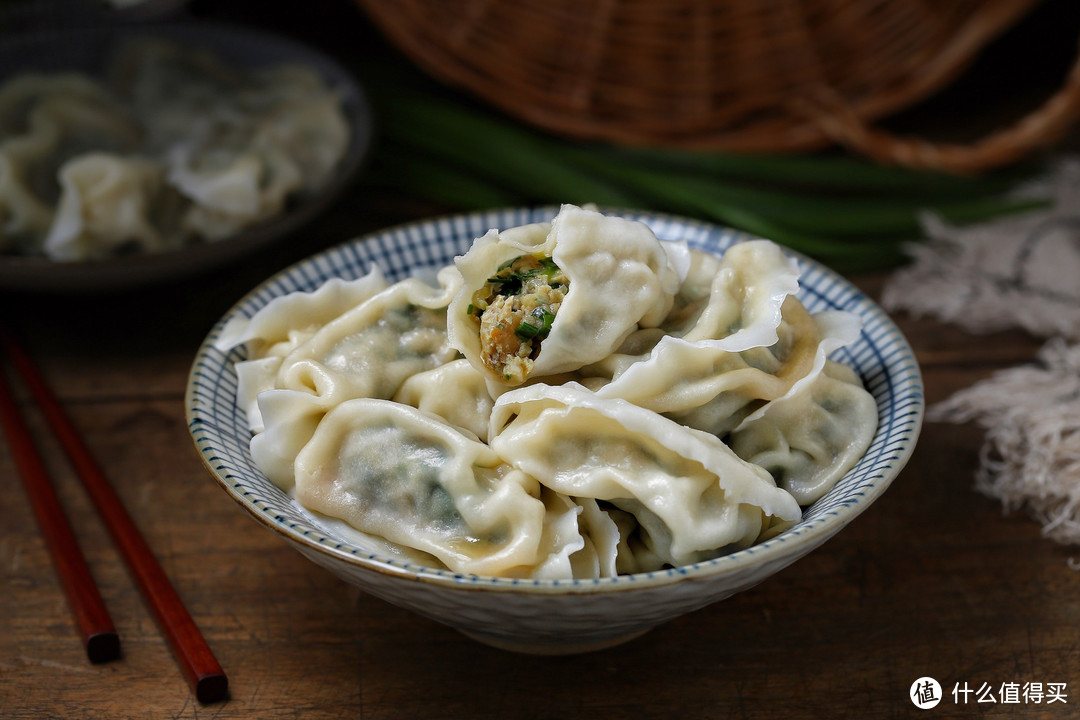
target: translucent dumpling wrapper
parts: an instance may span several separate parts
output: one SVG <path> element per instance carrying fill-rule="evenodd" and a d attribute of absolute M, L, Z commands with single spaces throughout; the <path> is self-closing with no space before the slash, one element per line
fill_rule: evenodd
<path fill-rule="evenodd" d="M 806 316 L 804 308 L 801 319 L 790 325 L 786 321 L 781 324 L 781 341 L 768 348 L 753 348 L 738 354 L 755 372 L 747 371 L 744 387 L 732 388 L 732 392 L 720 393 L 705 403 L 665 414 L 679 422 L 723 437 L 753 412 L 758 412 L 762 405 L 795 392 L 800 385 L 813 381 L 828 361 L 830 353 L 855 341 L 861 325 L 856 315 L 840 311 L 825 311 Z"/>
<path fill-rule="evenodd" d="M 17 134 L 24 130 L 29 116 L 33 109 L 42 99 L 53 96 L 75 98 L 95 104 L 112 104 L 116 101 L 88 76 L 78 73 L 64 73 L 48 74 L 36 72 L 27 72 L 10 78 L 0 88 L 0 131 L 6 136 Z"/>
<path fill-rule="evenodd" d="M 746 419 L 731 433 L 729 441 L 733 450 L 741 457 L 769 471 L 780 486 L 789 492 L 802 505 L 812 504 L 830 490 L 843 475 L 863 456 L 873 439 L 877 429 L 878 413 L 875 398 L 863 387 L 855 373 L 845 366 L 829 361 L 820 372 L 785 396 L 769 403 Z"/>
<path fill-rule="evenodd" d="M 161 153 L 181 141 L 209 131 L 211 120 L 222 118 L 216 110 L 222 102 L 231 103 L 246 84 L 245 74 L 239 69 L 229 66 L 210 52 L 197 48 L 184 46 L 164 39 L 144 36 L 131 39 L 121 45 L 112 59 L 111 81 L 130 101 L 135 117 L 148 131 L 147 143 L 151 152 Z"/>
<path fill-rule="evenodd" d="M 248 71 L 232 68 L 218 57 L 155 39 L 133 42 L 122 53 L 117 74 L 132 96 L 136 115 L 150 130 L 149 145 L 169 167 L 169 181 L 193 203 L 183 220 L 186 228 L 208 239 L 224 238 L 251 224 L 283 212 L 288 199 L 299 193 L 313 193 L 325 186 L 347 150 L 351 133 L 339 94 L 310 69 L 290 64 Z"/>
<path fill-rule="evenodd" d="M 253 435 L 250 448 L 255 463 L 278 486 L 288 491 L 294 484 L 294 461 L 299 450 L 307 443 L 324 416 L 337 404 L 355 397 L 389 398 L 406 379 L 447 362 L 456 354 L 447 348 L 442 310 L 457 286 L 458 274 L 451 266 L 434 276 L 438 287 L 413 278 L 388 287 L 380 270 L 374 266 L 365 276 L 349 281 L 335 279 L 310 292 L 297 291 L 274 299 L 249 318 L 236 318 L 225 325 L 214 344 L 222 353 L 245 344 L 249 358 L 237 363 L 237 401 L 245 411 Z M 443 403 L 432 388 L 427 403 Z"/>
<path fill-rule="evenodd" d="M 361 399 L 341 403 L 326 416 L 295 460 L 296 475 L 295 498 L 306 508 L 344 520 L 357 529 L 430 554 L 455 572 L 489 575 L 529 575 L 546 554 L 542 541 L 546 511 L 537 482 L 503 462 L 490 448 L 414 408 L 383 400 Z"/>
<path fill-rule="evenodd" d="M 233 67 L 209 51 L 160 39 L 142 38 L 125 42 L 113 61 L 112 84 L 80 73 L 22 73 L 0 85 L 0 249 L 67 260 L 80 260 L 133 250 L 152 252 L 208 240 L 221 240 L 286 211 L 292 199 L 324 189 L 350 146 L 351 130 L 338 89 L 329 86 L 314 69 L 297 65 L 279 65 L 256 69 Z M 143 173 L 144 163 L 156 163 L 169 191 L 159 191 L 159 181 L 127 182 L 116 178 Z M 87 212 L 86 196 L 108 194 L 98 205 L 117 209 L 119 216 L 112 221 L 102 212 Z M 158 196 L 152 207 L 139 214 L 154 218 L 153 222 L 133 223 L 131 208 L 147 205 L 151 195 Z M 123 157 L 128 166 L 120 172 L 118 159 L 105 166 L 100 156 Z M 87 188 L 89 174 L 94 176 L 94 191 Z M 73 168 L 66 178 L 59 176 L 63 168 Z M 131 197 L 117 198 L 122 186 Z"/>
<path fill-rule="evenodd" d="M 789 393 L 795 385 L 819 374 L 829 354 L 855 340 L 861 325 L 854 314 L 832 311 L 810 315 L 793 293 L 798 289 L 797 266 L 773 243 L 761 240 L 736 244 L 718 261 L 700 257 L 680 289 L 675 308 L 660 330 L 639 330 L 614 354 L 582 372 L 611 379 L 597 391 L 600 396 L 625 399 L 697 429 L 723 436 L 761 405 Z"/>
<path fill-rule="evenodd" d="M 260 93 L 267 97 L 255 98 L 254 105 L 270 105 L 273 111 L 261 114 L 252 139 L 253 146 L 263 149 L 275 149 L 283 153 L 301 170 L 303 192 L 315 193 L 329 182 L 336 167 L 348 148 L 351 132 L 339 94 L 325 84 L 320 77 L 308 68 L 292 65 L 269 68 L 259 74 Z"/>
<path fill-rule="evenodd" d="M 233 68 L 216 56 L 157 39 L 142 38 L 128 43 L 119 53 L 114 74 L 119 84 L 131 95 L 136 114 L 151 131 L 150 146 L 162 154 L 179 148 L 184 151 L 172 159 L 177 174 L 195 168 L 207 169 L 206 157 L 217 156 L 213 164 L 220 168 L 231 166 L 239 157 L 254 159 L 264 173 L 264 185 L 282 186 L 286 165 L 299 173 L 301 190 L 312 193 L 325 185 L 348 148 L 351 133 L 339 93 L 310 68 L 289 64 L 251 70 Z M 220 213 L 239 214 L 221 203 L 207 205 Z M 266 177 L 271 171 L 279 176 L 272 182 Z"/>
<path fill-rule="evenodd" d="M 317 427 L 330 409 L 320 398 L 309 393 L 293 390 L 273 388 L 259 392 L 255 397 L 258 424 L 249 446 L 252 458 L 258 468 L 276 485 L 288 493 L 295 485 L 295 461 L 298 454 L 311 439 Z"/>
<path fill-rule="evenodd" d="M 82 151 L 95 150 L 115 151 L 129 149 L 141 140 L 142 132 L 118 97 L 90 77 L 79 73 L 23 73 L 0 85 L 0 137 L 11 138 L 28 135 L 38 135 L 49 138 L 49 144 L 66 159 Z"/>
<path fill-rule="evenodd" d="M 14 77 L 0 88 L 0 185 L 0 244 L 11 246 L 17 240 L 23 252 L 40 252 L 42 240 L 52 225 L 60 190 L 57 172 L 68 160 L 88 151 L 125 152 L 135 147 L 140 139 L 140 131 L 116 98 L 85 76 L 72 73 L 49 75 L 30 73 Z"/>
<path fill-rule="evenodd" d="M 780 322 L 783 305 L 787 297 L 797 293 L 800 272 L 797 262 L 770 240 L 753 240 L 735 244 L 726 250 L 719 262 L 704 252 L 692 251 L 693 260 L 690 273 L 681 285 L 676 300 L 677 304 L 663 321 L 662 326 L 666 334 L 689 341 L 714 340 L 724 349 L 733 352 L 772 345 L 777 340 L 776 329 Z"/>
<path fill-rule="evenodd" d="M 584 544 L 582 550 L 570 556 L 573 577 L 578 578 L 615 577 L 613 576 L 660 570 L 666 561 L 647 549 L 640 540 L 639 524 L 633 515 L 608 503 L 603 508 L 595 498 L 566 498 L 579 507 L 578 525 Z"/>
<path fill-rule="evenodd" d="M 679 247 L 666 248 L 646 224 L 565 204 L 552 222 L 529 225 L 500 232 L 492 231 L 475 241 L 469 252 L 455 260 L 465 282 L 447 311 L 451 342 L 471 363 L 498 384 L 519 385 L 528 379 L 572 371 L 608 356 L 638 326 L 657 326 L 668 313 L 681 280 Z"/>
<path fill-rule="evenodd" d="M 214 343 L 221 352 L 245 344 L 248 359 L 237 363 L 238 399 L 252 425 L 251 457 L 264 474 L 318 519 L 372 552 L 457 572 L 533 579 L 604 578 L 702 562 L 766 540 L 803 517 L 800 505 L 815 502 L 864 452 L 876 429 L 876 404 L 852 371 L 829 359 L 830 353 L 858 338 L 858 316 L 837 310 L 810 314 L 797 298 L 798 267 L 769 241 L 741 242 L 720 258 L 640 235 L 640 224 L 612 225 L 600 214 L 566 205 L 554 221 L 488 233 L 454 264 L 388 286 L 377 270 L 358 280 L 329 282 L 313 292 L 296 292 L 270 302 L 250 318 L 230 320 Z M 552 318 L 528 369 L 510 383 L 466 350 L 483 351 L 475 306 L 499 306 L 490 291 L 508 286 L 547 299 Z M 592 335 L 558 334 L 558 317 L 580 323 L 607 317 L 592 333 L 619 326 L 603 342 L 607 355 L 580 365 Z M 625 264 L 630 312 L 604 307 L 606 283 Z M 454 342 L 462 302 L 477 343 Z M 569 289 L 576 281 L 583 304 L 575 317 Z M 564 349 L 561 360 L 539 361 L 550 349 Z M 628 248 L 614 247 L 629 232 Z"/>
<path fill-rule="evenodd" d="M 274 298 L 249 318 L 237 316 L 228 322 L 214 341 L 214 347 L 223 353 L 243 344 L 247 350 L 247 359 L 235 364 L 238 380 L 238 403 L 245 409 L 249 426 L 253 432 L 262 432 L 264 425 L 256 399 L 259 393 L 274 388 L 282 359 L 317 332 L 323 326 L 386 288 L 387 284 L 379 268 L 375 265 L 364 276 L 350 280 L 332 278 L 311 292 L 297 291 Z"/>
<path fill-rule="evenodd" d="M 220 239 L 234 234 L 245 227 L 284 212 L 287 198 L 303 185 L 303 176 L 296 164 L 281 153 L 273 150 L 262 153 L 242 150 L 238 152 L 216 149 L 195 152 L 179 146 L 169 156 L 169 182 L 192 203 L 182 220 L 184 229 L 211 240 Z"/>
<path fill-rule="evenodd" d="M 312 291 L 296 291 L 273 298 L 250 318 L 235 317 L 221 330 L 213 345 L 222 352 L 242 344 L 247 345 L 250 358 L 270 356 L 284 357 L 304 339 L 314 334 L 318 329 L 389 286 L 378 266 L 373 266 L 366 274 L 356 279 L 331 278 Z"/>
<path fill-rule="evenodd" d="M 466 430 L 486 442 L 488 438 L 488 425 L 493 402 L 484 376 L 465 359 L 457 359 L 435 368 L 418 373 L 406 379 L 392 399 L 397 402 L 412 406 L 441 418 L 449 424 Z"/>
<path fill-rule="evenodd" d="M 44 242 L 44 250 L 50 258 L 65 261 L 97 259 L 116 254 L 120 250 L 138 249 L 148 253 L 179 248 L 184 240 L 177 234 L 168 234 L 163 228 L 170 224 L 170 209 L 178 207 L 178 200 L 164 184 L 163 170 L 160 165 L 139 156 L 128 157 L 95 152 L 77 156 L 59 169 L 61 193 L 54 220 Z"/>
<path fill-rule="evenodd" d="M 391 399 L 406 379 L 418 373 L 433 369 L 458 357 L 457 352 L 449 345 L 446 328 L 446 305 L 460 286 L 461 277 L 451 265 L 438 273 L 439 287 L 434 287 L 417 278 L 403 280 L 374 295 L 328 323 L 289 353 L 282 361 L 275 384 L 279 388 L 298 390 L 318 396 L 329 408 L 351 398 L 369 397 Z"/>
<path fill-rule="evenodd" d="M 499 397 L 494 406 L 489 434 L 491 448 L 506 461 L 560 493 L 610 502 L 651 524 L 654 518 L 666 529 L 663 536 L 653 528 L 652 536 L 664 546 L 655 548 L 669 564 L 680 565 L 751 544 L 775 522 L 794 522 L 802 516 L 798 505 L 789 493 L 777 487 L 769 473 L 739 458 L 715 436 L 688 428 L 623 400 L 600 397 L 574 382 L 559 386 L 535 385 L 514 390 Z"/>
<path fill-rule="evenodd" d="M 547 550 L 530 571 L 529 576 L 536 579 L 560 579 L 569 577 L 590 578 L 600 577 L 599 560 L 593 544 L 582 535 L 579 520 L 583 508 L 570 498 L 541 487 L 541 498 L 544 503 L 545 515 L 541 537 L 541 547 Z"/>
<path fill-rule="evenodd" d="M 691 342 L 672 336 L 663 336 L 647 354 L 635 356 L 613 355 L 604 362 L 588 369 L 599 373 L 615 371 L 613 379 L 597 391 L 603 397 L 622 398 L 640 406 L 668 415 L 694 427 L 722 435 L 726 425 L 733 427 L 742 418 L 737 415 L 757 400 L 772 400 L 785 394 L 796 381 L 810 372 L 816 355 L 825 352 L 815 323 L 802 305 L 794 297 L 787 297 L 783 322 L 773 331 L 778 338 L 771 346 L 750 348 L 739 352 L 726 350 L 722 341 L 703 341 Z"/>
<path fill-rule="evenodd" d="M 297 487 L 296 478 L 312 471 L 312 448 L 301 456 L 318 431 L 321 438 L 338 431 L 362 446 L 366 438 L 382 446 L 357 452 L 339 471 L 343 476 L 358 472 L 368 479 L 351 479 L 365 483 L 373 504 L 398 502 L 401 492 L 423 493 L 419 488 L 401 489 L 417 479 L 409 476 L 445 462 L 450 454 L 446 447 L 464 448 L 481 458 L 476 482 L 491 481 L 496 498 L 488 502 L 493 505 L 500 498 L 516 497 L 530 509 L 525 515 L 538 534 L 534 556 L 520 555 L 521 562 L 499 569 L 500 574 L 536 578 L 605 577 L 615 573 L 618 533 L 612 520 L 606 534 L 594 529 L 601 523 L 593 514 L 579 523 L 583 508 L 571 499 L 536 485 L 532 480 L 506 466 L 490 465 L 498 460 L 469 434 L 457 433 L 426 412 L 394 402 L 388 411 L 386 401 L 344 403 L 354 410 L 328 416 L 325 406 L 310 394 L 289 390 L 272 390 L 259 395 L 267 427 L 251 439 L 251 453 L 256 465 L 275 485 L 301 499 L 309 498 L 310 486 Z M 422 552 L 437 563 L 465 572 L 481 572 L 481 565 L 447 562 L 443 552 L 433 551 L 429 540 L 406 539 L 358 514 L 372 512 L 346 501 L 314 506 L 305 499 L 303 507 L 338 518 L 363 535 L 369 547 L 373 539 L 381 551 L 400 549 L 392 554 Z M 441 542 L 470 544 L 476 539 L 466 527 L 443 529 Z M 536 514 L 535 504 L 520 494 L 522 487 L 530 497 L 538 494 L 542 502 L 542 516 Z M 470 471 L 465 458 L 456 464 L 457 482 L 469 485 L 459 475 Z M 508 519 L 517 523 L 523 510 Z M 332 440 L 320 452 L 331 452 Z M 423 518 L 413 517 L 410 522 L 423 524 Z M 375 473 L 384 473 L 384 477 L 372 479 Z M 409 512 L 416 504 L 398 510 Z M 339 439 L 343 447 L 350 440 Z M 508 482 L 508 488 L 495 487 Z"/>
<path fill-rule="evenodd" d="M 141 129 L 134 123 L 118 100 L 101 88 L 96 93 L 78 92 L 67 94 L 70 82 L 53 83 L 45 80 L 45 90 L 28 106 L 23 137 L 36 149 L 24 156 L 27 188 L 48 204 L 53 205 L 59 197 L 58 172 L 68 161 L 90 152 L 128 154 L 137 150 L 141 137 Z M 17 143 L 18 134 L 10 139 Z"/>

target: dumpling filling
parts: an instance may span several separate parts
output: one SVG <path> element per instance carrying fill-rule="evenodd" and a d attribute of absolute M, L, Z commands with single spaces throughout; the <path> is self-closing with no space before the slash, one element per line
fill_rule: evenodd
<path fill-rule="evenodd" d="M 569 279 L 550 257 L 521 255 L 503 264 L 473 296 L 468 312 L 479 319 L 481 359 L 485 366 L 498 373 L 507 384 L 518 385 L 528 378 L 543 341 L 548 335 L 559 308 L 569 288 Z"/>

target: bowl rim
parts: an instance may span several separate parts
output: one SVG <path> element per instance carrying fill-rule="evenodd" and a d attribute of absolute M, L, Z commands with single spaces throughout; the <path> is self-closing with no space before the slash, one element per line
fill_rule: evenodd
<path fill-rule="evenodd" d="M 830 268 L 777 242 L 785 252 L 803 264 L 801 280 L 811 268 L 831 284 L 849 294 L 864 321 L 863 335 L 869 318 L 880 327 L 878 342 L 885 342 L 891 348 L 887 368 L 892 383 L 907 389 L 896 396 L 906 404 L 892 412 L 904 426 L 889 444 L 889 454 L 878 463 L 873 478 L 858 491 L 808 521 L 804 520 L 773 537 L 735 552 L 689 565 L 607 578 L 545 579 L 491 577 L 429 567 L 355 547 L 341 538 L 329 537 L 330 532 L 312 520 L 301 523 L 287 519 L 268 506 L 259 507 L 226 470 L 209 440 L 199 399 L 200 373 L 206 362 L 222 364 L 235 350 L 223 354 L 213 343 L 225 324 L 255 300 L 269 300 L 282 280 L 317 265 L 327 266 L 328 257 L 350 246 L 380 242 L 409 231 L 436 228 L 441 224 L 475 224 L 488 218 L 554 216 L 559 206 L 539 205 L 444 214 L 389 226 L 328 247 L 275 273 L 247 292 L 216 322 L 199 347 L 189 373 L 185 396 L 185 414 L 189 431 L 203 465 L 222 488 L 249 516 L 302 550 L 344 563 L 358 571 L 371 571 L 387 577 L 419 582 L 457 591 L 472 591 L 560 595 L 628 592 L 692 581 L 705 581 L 749 571 L 762 565 L 775 564 L 778 571 L 827 540 L 857 517 L 885 492 L 912 456 L 925 414 L 924 389 L 919 365 L 908 340 L 884 310 L 856 286 Z M 672 223 L 683 228 L 731 234 L 732 242 L 757 239 L 754 235 L 682 215 L 636 209 L 603 206 L 599 211 L 649 222 Z M 880 422 L 870 447 L 882 436 Z M 291 507 L 298 509 L 296 502 L 285 496 Z"/>

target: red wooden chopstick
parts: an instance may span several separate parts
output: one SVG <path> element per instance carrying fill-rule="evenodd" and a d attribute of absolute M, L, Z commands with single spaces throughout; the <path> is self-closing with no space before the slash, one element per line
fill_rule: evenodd
<path fill-rule="evenodd" d="M 208 703 L 224 699 L 229 691 L 227 678 L 201 633 L 131 518 L 74 426 L 25 351 L 8 331 L 0 328 L 0 338 L 11 363 L 27 386 L 58 438 L 141 590 L 161 630 L 166 637 L 187 681 L 200 702 Z"/>
<path fill-rule="evenodd" d="M 48 475 L 45 465 L 21 414 L 6 377 L 0 371 L 0 421 L 8 438 L 11 451 L 54 566 L 72 611 L 89 660 L 95 663 L 109 661 L 119 656 L 120 646 L 118 635 Z"/>

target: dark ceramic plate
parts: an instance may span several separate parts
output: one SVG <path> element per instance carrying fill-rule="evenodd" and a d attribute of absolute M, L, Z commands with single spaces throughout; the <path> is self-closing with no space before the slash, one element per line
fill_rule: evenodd
<path fill-rule="evenodd" d="M 128 288 L 189 277 L 221 267 L 291 233 L 318 215 L 340 194 L 356 174 L 368 150 L 372 133 L 371 111 L 366 95 L 353 77 L 335 61 L 305 44 L 262 31 L 217 23 L 179 22 L 151 26 L 122 24 L 82 28 L 56 28 L 0 38 L 0 81 L 14 74 L 29 71 L 50 72 L 77 70 L 102 77 L 117 44 L 137 36 L 158 36 L 189 46 L 205 48 L 235 67 L 252 68 L 289 63 L 306 65 L 318 71 L 329 85 L 339 92 L 352 132 L 349 144 L 330 181 L 316 194 L 294 196 L 285 212 L 222 240 L 188 246 L 180 250 L 79 262 L 58 262 L 38 257 L 0 256 L 0 289 L 85 292 Z"/>

